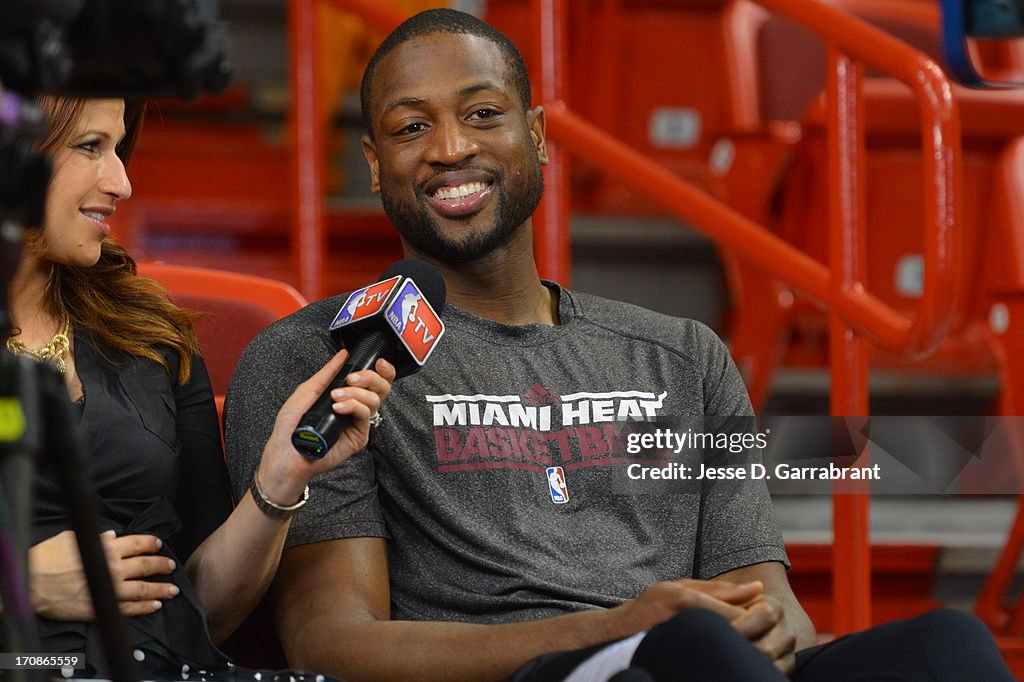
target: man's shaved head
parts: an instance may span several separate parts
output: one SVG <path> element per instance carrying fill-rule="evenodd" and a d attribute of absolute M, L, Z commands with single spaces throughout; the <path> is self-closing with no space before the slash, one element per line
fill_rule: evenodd
<path fill-rule="evenodd" d="M 528 76 L 521 54 L 513 43 L 498 30 L 470 14 L 450 9 L 431 9 L 415 15 L 398 26 L 381 44 L 370 59 L 362 78 L 360 94 L 363 120 L 368 134 L 374 136 L 371 111 L 373 92 L 373 78 L 379 61 L 399 46 L 411 39 L 432 34 L 462 34 L 478 36 L 489 40 L 499 47 L 506 59 L 507 76 L 519 95 L 524 110 L 529 110 L 531 102 L 531 92 Z"/>

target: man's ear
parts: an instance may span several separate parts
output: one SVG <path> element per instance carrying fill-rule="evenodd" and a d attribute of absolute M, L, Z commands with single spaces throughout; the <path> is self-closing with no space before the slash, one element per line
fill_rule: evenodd
<path fill-rule="evenodd" d="M 545 166 L 548 162 L 548 158 L 546 150 L 546 125 L 543 107 L 539 105 L 527 112 L 527 122 L 530 132 L 531 138 L 535 147 L 540 163 Z"/>
<path fill-rule="evenodd" d="M 379 170 L 379 164 L 375 144 L 371 137 L 367 133 L 361 136 L 362 150 L 369 167 L 371 175 L 371 186 L 370 188 L 373 193 L 380 193 Z"/>

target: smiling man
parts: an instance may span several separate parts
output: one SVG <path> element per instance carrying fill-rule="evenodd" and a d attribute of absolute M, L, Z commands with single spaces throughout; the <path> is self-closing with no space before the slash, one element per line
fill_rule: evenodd
<path fill-rule="evenodd" d="M 540 279 L 534 262 L 531 217 L 542 195 L 541 165 L 546 163 L 544 112 L 531 106 L 530 88 L 519 52 L 502 34 L 467 13 L 432 9 L 405 22 L 383 42 L 366 69 L 361 94 L 367 132 L 362 142 L 375 190 L 398 231 L 407 256 L 430 262 L 440 270 L 448 288 L 447 331 L 425 370 L 396 383 L 365 451 L 312 483 L 308 506 L 293 522 L 274 590 L 277 629 L 290 664 L 359 680 L 562 680 L 603 682 L 631 666 L 658 680 L 784 680 L 789 673 L 802 680 L 868 679 L 866 673 L 904 675 L 904 669 L 950 671 L 952 678 L 906 676 L 891 679 L 1010 679 L 983 625 L 962 613 L 942 612 L 811 649 L 816 634 L 785 579 L 786 556 L 764 484 L 755 480 L 707 482 L 697 494 L 612 494 L 617 476 L 625 477 L 625 430 L 654 418 L 750 415 L 749 399 L 725 347 L 708 327 L 565 289 Z M 299 381 L 334 352 L 328 328 L 344 296 L 311 305 L 267 330 L 246 350 L 233 379 L 226 412 L 226 432 L 233 483 L 242 494 L 279 405 Z"/>

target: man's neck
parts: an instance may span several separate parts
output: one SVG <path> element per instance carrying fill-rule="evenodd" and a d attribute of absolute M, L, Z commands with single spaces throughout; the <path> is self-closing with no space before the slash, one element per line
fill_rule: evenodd
<path fill-rule="evenodd" d="M 514 236 L 511 242 L 480 259 L 467 263 L 452 264 L 441 262 L 417 252 L 406 245 L 406 256 L 432 262 L 442 274 L 447 288 L 446 302 L 473 314 L 506 325 L 544 324 L 554 326 L 559 324 L 557 295 L 541 283 L 532 252 L 532 241 L 527 228 L 524 241 Z"/>
<path fill-rule="evenodd" d="M 542 284 L 532 261 L 529 273 L 514 273 L 507 269 L 491 268 L 484 270 L 478 269 L 476 264 L 456 270 L 446 267 L 442 269 L 448 292 L 447 302 L 480 317 L 506 325 L 545 324 L 553 327 L 559 323 L 557 312 L 557 295 Z"/>

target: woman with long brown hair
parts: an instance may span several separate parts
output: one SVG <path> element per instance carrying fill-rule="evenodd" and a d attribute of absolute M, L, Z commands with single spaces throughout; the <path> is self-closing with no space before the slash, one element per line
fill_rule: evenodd
<path fill-rule="evenodd" d="M 191 669 L 222 670 L 228 661 L 214 645 L 230 634 L 261 598 L 275 572 L 291 516 L 303 504 L 311 477 L 342 462 L 366 443 L 371 418 L 390 389 L 395 369 L 381 360 L 373 370 L 353 374 L 348 387 L 334 391 L 335 412 L 353 417 L 334 448 L 321 461 L 306 460 L 292 448 L 289 437 L 297 422 L 343 364 L 344 351 L 296 391 L 281 410 L 248 495 L 232 510 L 212 393 L 189 312 L 177 307 L 157 283 L 137 276 L 134 260 L 111 237 L 107 219 L 132 192 L 125 167 L 137 137 L 143 109 L 118 99 L 96 100 L 44 97 L 38 101 L 52 124 L 43 148 L 53 159 L 54 171 L 48 190 L 44 225 L 27 231 L 25 250 L 11 286 L 10 308 L 14 329 L 7 345 L 10 351 L 51 363 L 63 374 L 70 399 L 76 403 L 101 514 L 104 543 L 122 612 L 127 615 L 136 656 L 149 677 L 177 676 Z M 36 477 L 29 585 L 47 653 L 85 652 L 90 677 L 106 672 L 92 622 L 93 612 L 67 514 L 53 476 L 44 470 Z"/>

